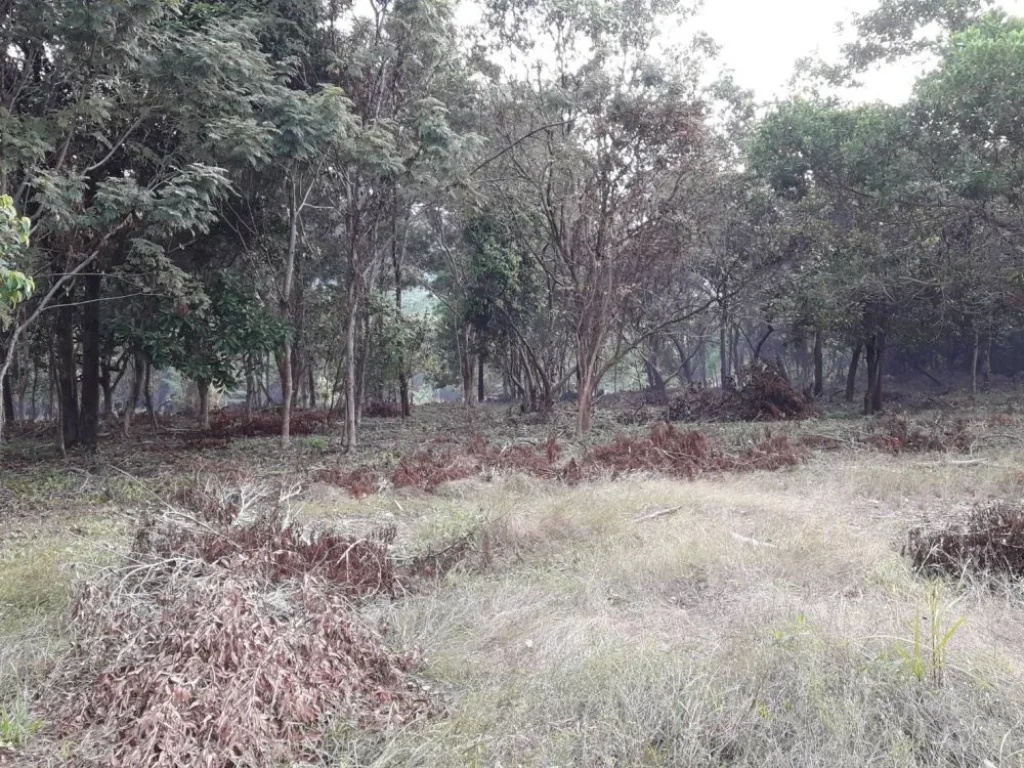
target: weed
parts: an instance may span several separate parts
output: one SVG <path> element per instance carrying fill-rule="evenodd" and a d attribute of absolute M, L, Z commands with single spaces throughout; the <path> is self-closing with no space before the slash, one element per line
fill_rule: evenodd
<path fill-rule="evenodd" d="M 26 696 L 24 694 L 17 696 L 7 707 L 0 707 L 0 755 L 4 749 L 11 749 L 24 746 L 30 739 L 40 731 L 44 724 L 42 720 L 33 717 L 26 702 Z"/>
<path fill-rule="evenodd" d="M 941 599 L 941 583 L 932 579 L 926 586 L 925 616 L 919 610 L 911 624 L 911 638 L 895 646 L 897 657 L 903 669 L 919 682 L 930 680 L 933 685 L 939 686 L 943 684 L 946 667 L 947 648 L 950 642 L 966 622 L 966 617 L 960 617 L 949 626 L 945 626 L 944 615 L 957 601 L 947 606 L 943 605 Z"/>

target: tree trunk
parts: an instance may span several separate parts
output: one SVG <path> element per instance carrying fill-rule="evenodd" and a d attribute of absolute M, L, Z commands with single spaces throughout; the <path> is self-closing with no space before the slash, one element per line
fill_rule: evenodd
<path fill-rule="evenodd" d="M 16 419 L 10 379 L 10 375 L 6 374 L 0 379 L 0 390 L 2 390 L 2 400 L 3 420 L 0 424 L 0 442 L 2 442 L 3 432 L 3 423 L 13 423 Z"/>
<path fill-rule="evenodd" d="M 847 402 L 852 403 L 855 396 L 856 382 L 860 357 L 862 352 L 863 346 L 863 342 L 858 342 L 854 347 L 846 381 L 845 400 Z"/>
<path fill-rule="evenodd" d="M 666 384 L 665 380 L 658 369 L 656 362 L 652 355 L 644 357 L 643 361 L 647 379 L 648 389 L 658 394 L 659 402 L 667 402 Z"/>
<path fill-rule="evenodd" d="M 142 388 L 145 375 L 145 367 L 143 359 L 141 355 L 137 354 L 133 356 L 133 376 L 131 388 L 128 399 L 126 403 L 123 418 L 123 433 L 125 437 L 129 436 L 131 424 Z"/>
<path fill-rule="evenodd" d="M 199 418 L 200 428 L 205 431 L 210 429 L 210 383 L 204 380 L 197 380 L 197 385 L 199 400 Z"/>
<path fill-rule="evenodd" d="M 312 357 L 307 364 L 308 387 L 309 393 L 309 407 L 314 410 L 317 406 L 317 403 L 314 367 Z"/>
<path fill-rule="evenodd" d="M 147 412 L 154 432 L 158 431 L 159 429 L 155 405 L 152 393 L 152 365 L 151 361 L 147 359 L 145 365 L 144 388 L 144 396 Z"/>
<path fill-rule="evenodd" d="M 114 416 L 114 404 L 113 400 L 115 385 L 111 379 L 111 371 L 109 365 L 105 364 L 101 367 L 100 385 L 103 397 L 103 417 L 108 418 Z"/>
<path fill-rule="evenodd" d="M 282 420 L 280 437 L 282 446 L 287 447 L 290 442 L 290 426 L 293 403 L 293 384 L 292 351 L 290 342 L 286 341 L 282 349 L 281 370 L 282 400 L 281 410 Z"/>
<path fill-rule="evenodd" d="M 977 394 L 978 390 L 978 371 L 979 363 L 980 337 L 979 333 L 975 330 L 972 347 L 971 369 L 972 385 L 972 394 Z"/>
<path fill-rule="evenodd" d="M 346 330 L 346 448 L 350 451 L 357 447 L 357 426 L 356 422 L 357 408 L 356 395 L 357 391 L 356 336 L 358 316 L 358 309 L 354 288 L 349 289 L 349 303 Z"/>
<path fill-rule="evenodd" d="M 471 328 L 466 324 L 459 331 L 459 346 L 460 368 L 463 396 L 463 402 L 466 407 L 474 407 L 476 390 L 474 357 L 471 351 Z"/>
<path fill-rule="evenodd" d="M 84 296 L 85 302 L 82 306 L 82 370 L 78 438 L 79 442 L 91 449 L 97 446 L 101 399 L 100 382 L 101 370 L 101 320 L 100 316 L 101 278 L 99 274 L 90 274 L 84 277 Z"/>
<path fill-rule="evenodd" d="M 813 393 L 816 398 L 820 398 L 824 392 L 823 349 L 823 330 L 817 329 L 815 333 L 813 357 L 814 361 L 814 384 Z"/>
<path fill-rule="evenodd" d="M 486 399 L 485 374 L 485 356 L 482 354 L 478 356 L 477 363 L 477 398 L 479 403 L 484 403 Z"/>
<path fill-rule="evenodd" d="M 721 303 L 721 312 L 719 334 L 720 360 L 720 370 L 721 384 L 722 388 L 726 388 L 730 375 L 728 341 L 728 307 L 727 302 L 723 299 Z"/>
<path fill-rule="evenodd" d="M 245 415 L 246 423 L 251 422 L 254 414 L 256 401 L 259 396 L 259 389 L 255 371 L 251 363 L 247 363 L 245 370 L 246 386 Z"/>
<path fill-rule="evenodd" d="M 56 311 L 55 329 L 56 333 L 55 347 L 58 395 L 60 399 L 61 431 L 64 449 L 71 448 L 78 442 L 79 414 L 77 391 L 77 368 L 75 356 L 74 323 L 74 307 L 66 302 L 71 298 L 66 296 L 65 301 Z"/>
<path fill-rule="evenodd" d="M 579 389 L 577 395 L 578 418 L 577 423 L 577 435 L 581 436 L 589 432 L 593 424 L 593 400 L 596 384 L 594 380 L 595 372 L 592 366 L 581 366 Z"/>
<path fill-rule="evenodd" d="M 743 354 L 740 342 L 740 331 L 738 325 L 732 329 L 730 355 L 731 353 L 731 373 L 734 379 L 739 379 L 741 371 L 743 370 Z"/>
<path fill-rule="evenodd" d="M 865 345 L 868 371 L 868 388 L 865 394 L 864 410 L 865 414 L 880 413 L 883 408 L 884 397 L 883 392 L 883 376 L 882 372 L 885 347 L 885 338 L 883 333 L 879 332 L 869 337 Z"/>
<path fill-rule="evenodd" d="M 990 336 L 987 337 L 982 349 L 981 372 L 981 384 L 983 392 L 988 392 L 991 387 L 991 353 L 992 341 Z"/>

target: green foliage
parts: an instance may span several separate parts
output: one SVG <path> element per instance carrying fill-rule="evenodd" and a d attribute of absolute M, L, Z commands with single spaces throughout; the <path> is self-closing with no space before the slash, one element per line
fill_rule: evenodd
<path fill-rule="evenodd" d="M 22 746 L 43 728 L 44 722 L 32 716 L 24 696 L 19 696 L 8 707 L 0 707 L 0 749 L 14 749 Z"/>
<path fill-rule="evenodd" d="M 932 580 L 927 584 L 926 593 L 925 616 L 921 616 L 922 611 L 915 612 L 915 617 L 911 624 L 912 635 L 910 639 L 896 645 L 894 649 L 901 666 L 919 682 L 931 681 L 936 686 L 942 685 L 947 664 L 946 660 L 948 645 L 966 622 L 962 616 L 947 627 L 944 621 L 945 612 L 956 602 L 947 607 L 942 604 L 940 582 Z"/>
<path fill-rule="evenodd" d="M 11 319 L 13 310 L 22 302 L 30 298 L 35 289 L 35 284 L 32 278 L 12 267 L 13 261 L 28 246 L 31 229 L 31 223 L 28 218 L 18 215 L 11 196 L 0 196 L 0 329 L 6 328 Z"/>

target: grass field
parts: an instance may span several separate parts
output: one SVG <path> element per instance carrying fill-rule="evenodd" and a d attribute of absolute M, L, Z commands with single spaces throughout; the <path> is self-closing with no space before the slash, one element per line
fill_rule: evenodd
<path fill-rule="evenodd" d="M 839 450 L 813 452 L 801 466 L 774 472 L 704 475 L 690 481 L 637 473 L 570 486 L 514 473 L 490 473 L 445 485 L 435 493 L 389 488 L 360 500 L 309 477 L 312 470 L 331 463 L 383 461 L 430 432 L 429 421 L 407 426 L 382 422 L 359 457 L 341 458 L 328 438 L 306 438 L 285 456 L 269 441 L 242 441 L 205 454 L 146 453 L 144 443 L 118 444 L 94 457 L 57 460 L 27 439 L 7 449 L 0 490 L 0 761 L 47 730 L 33 703 L 72 634 L 66 619 L 73 582 L 120 558 L 143 511 L 159 509 L 177 487 L 214 482 L 289 489 L 291 514 L 304 523 L 359 533 L 388 522 L 397 528 L 394 550 L 400 558 L 460 540 L 472 541 L 475 553 L 433 585 L 400 598 L 372 600 L 359 607 L 366 620 L 387 624 L 389 644 L 419 654 L 415 676 L 435 704 L 431 716 L 394 728 L 372 729 L 332 721 L 324 743 L 323 764 L 346 766 L 1021 766 L 1024 757 L 1024 588 L 1012 580 L 965 574 L 960 579 L 929 580 L 913 572 L 899 552 L 910 528 L 956 519 L 977 500 L 1019 500 L 1024 493 L 1023 431 L 1015 416 L 992 421 L 988 404 L 971 413 L 979 439 L 968 452 L 887 454 L 846 438 L 871 426 L 857 419 L 813 421 L 783 429 L 847 440 Z M 553 426 L 507 425 L 504 409 L 466 417 L 497 440 L 538 438 Z M 741 444 L 762 427 L 707 427 L 726 442 Z"/>

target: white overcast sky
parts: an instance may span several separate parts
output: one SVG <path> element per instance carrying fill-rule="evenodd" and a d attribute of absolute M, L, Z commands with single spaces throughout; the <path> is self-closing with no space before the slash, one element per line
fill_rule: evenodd
<path fill-rule="evenodd" d="M 827 60 L 834 59 L 845 39 L 836 29 L 838 22 L 849 22 L 853 14 L 866 12 L 877 6 L 879 0 L 708 0 L 691 25 L 706 32 L 721 46 L 720 63 L 732 69 L 739 84 L 754 91 L 758 100 L 767 101 L 784 94 L 798 59 L 817 53 Z M 920 64 L 903 64 L 867 76 L 858 97 L 864 100 L 902 101 L 908 96 L 915 76 L 920 73 Z M 1024 15 L 1024 0 L 1005 0 L 1000 4 L 1014 15 Z M 691 26 L 679 32 L 681 38 L 690 34 Z"/>

